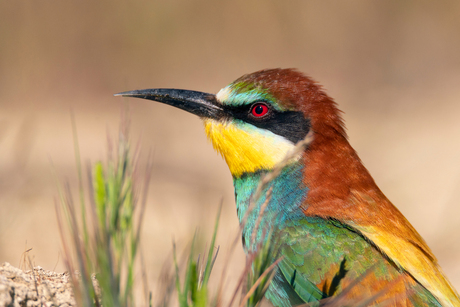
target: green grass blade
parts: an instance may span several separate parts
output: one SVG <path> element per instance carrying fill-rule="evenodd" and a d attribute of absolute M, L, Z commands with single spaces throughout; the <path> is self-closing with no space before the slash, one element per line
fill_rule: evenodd
<path fill-rule="evenodd" d="M 214 228 L 213 235 L 210 246 L 207 259 L 207 263 L 206 263 L 204 275 L 202 285 L 207 285 L 211 272 L 214 263 L 213 259 L 215 243 L 217 235 L 218 230 L 221 211 L 222 205 L 220 205 L 218 211 Z"/>

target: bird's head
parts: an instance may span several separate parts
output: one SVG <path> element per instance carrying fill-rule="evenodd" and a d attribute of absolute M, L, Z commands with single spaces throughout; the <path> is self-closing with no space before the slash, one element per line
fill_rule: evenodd
<path fill-rule="evenodd" d="M 233 176 L 238 177 L 246 173 L 251 173 L 261 170 L 270 170 L 278 163 L 283 160 L 287 153 L 294 148 L 296 143 L 304 139 L 309 131 L 313 131 L 314 137 L 328 138 L 340 136 L 345 137 L 343 125 L 335 104 L 314 81 L 294 69 L 271 69 L 257 72 L 243 76 L 219 91 L 216 95 L 194 91 L 171 89 L 153 89 L 139 90 L 121 93 L 117 95 L 147 99 L 153 100 L 174 106 L 199 116 L 204 120 L 206 133 L 215 148 L 225 159 Z"/>

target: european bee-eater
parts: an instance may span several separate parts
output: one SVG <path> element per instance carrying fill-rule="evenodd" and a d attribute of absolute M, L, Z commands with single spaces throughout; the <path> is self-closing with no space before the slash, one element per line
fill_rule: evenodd
<path fill-rule="evenodd" d="M 256 224 L 261 223 L 277 236 L 279 253 L 283 257 L 265 296 L 276 306 L 289 307 L 340 295 L 351 305 L 363 299 L 371 300 L 367 306 L 460 306 L 459 296 L 442 272 L 430 248 L 402 214 L 382 193 L 348 141 L 341 115 L 336 104 L 316 82 L 294 69 L 268 69 L 245 75 L 219 91 L 216 95 L 194 91 L 173 89 L 150 89 L 125 92 L 118 95 L 148 99 L 171 105 L 197 115 L 203 120 L 206 133 L 213 146 L 225 158 L 233 178 L 238 218 L 242 222 L 262 177 L 271 171 L 308 135 L 312 138 L 297 158 L 292 159 L 266 187 L 248 215 L 243 227 L 243 245 L 247 252 L 256 246 L 249 243 Z"/>

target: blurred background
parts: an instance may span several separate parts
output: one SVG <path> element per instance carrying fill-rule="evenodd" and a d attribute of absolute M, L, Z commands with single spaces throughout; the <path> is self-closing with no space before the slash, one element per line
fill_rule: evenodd
<path fill-rule="evenodd" d="M 7 261 L 18 267 L 23 252 L 30 247 L 35 264 L 51 270 L 65 271 L 60 250 L 60 240 L 54 209 L 57 188 L 53 173 L 53 166 L 60 180 L 75 186 L 77 181 L 70 114 L 75 114 L 82 160 L 94 162 L 106 158 L 106 134 L 116 136 L 124 103 L 129 103 L 133 144 L 140 140 L 144 161 L 149 150 L 153 151 L 153 173 L 143 231 L 143 251 L 150 287 L 154 290 L 161 266 L 170 253 L 172 237 L 182 246 L 186 246 L 197 227 L 203 235 L 210 234 L 219 203 L 223 200 L 223 216 L 217 244 L 221 246 L 221 254 L 226 254 L 238 228 L 231 177 L 226 165 L 207 142 L 200 120 L 187 113 L 153 102 L 113 97 L 114 93 L 128 90 L 158 87 L 175 87 L 216 93 L 221 88 L 243 74 L 266 68 L 295 67 L 321 82 L 343 111 L 351 143 L 385 194 L 399 208 L 426 240 L 455 287 L 460 290 L 460 3 L 456 0 L 398 0 L 380 1 L 358 0 L 339 1 L 319 0 L 254 0 L 214 1 L 210 0 L 112 1 L 36 1 L 0 1 L 0 264 Z M 238 246 L 233 266 L 238 268 L 243 260 L 242 248 Z M 230 275 L 238 276 L 240 272 L 235 268 Z"/>

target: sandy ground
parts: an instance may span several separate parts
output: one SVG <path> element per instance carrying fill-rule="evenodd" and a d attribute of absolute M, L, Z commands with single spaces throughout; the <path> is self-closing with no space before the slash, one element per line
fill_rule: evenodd
<path fill-rule="evenodd" d="M 5 263 L 0 266 L 0 306 L 9 306 L 13 307 L 26 306 L 60 306 L 62 307 L 75 306 L 75 300 L 72 292 L 68 274 L 52 272 L 44 269 L 40 267 L 36 267 L 25 271 L 15 267 L 8 263 Z"/>

